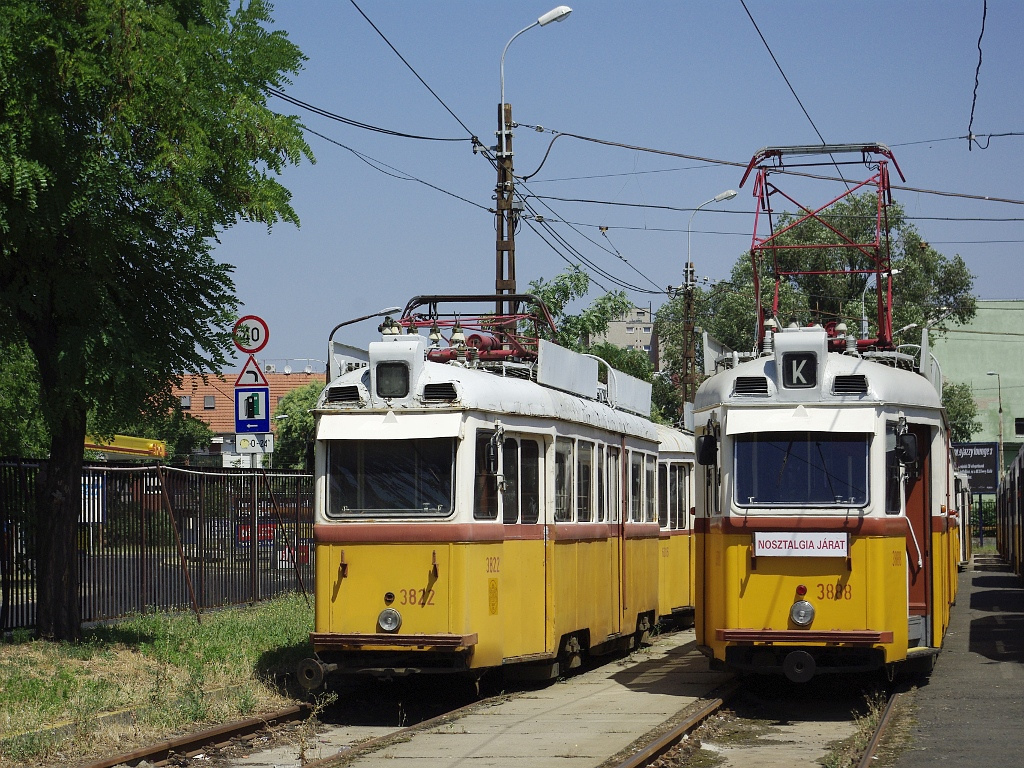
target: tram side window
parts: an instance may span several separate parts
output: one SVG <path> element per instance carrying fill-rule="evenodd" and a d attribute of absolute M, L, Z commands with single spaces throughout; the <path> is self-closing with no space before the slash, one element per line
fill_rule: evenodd
<path fill-rule="evenodd" d="M 525 524 L 535 524 L 539 521 L 541 493 L 541 454 L 539 444 L 533 440 L 524 439 L 521 444 L 521 499 L 522 509 L 521 522 Z"/>
<path fill-rule="evenodd" d="M 669 515 L 671 499 L 669 489 L 669 480 L 670 466 L 661 462 L 658 466 L 658 516 L 659 526 L 664 529 L 669 528 L 670 515 Z M 674 467 L 672 471 L 674 476 Z"/>
<path fill-rule="evenodd" d="M 630 519 L 634 522 L 641 522 L 643 518 L 643 455 L 637 452 L 630 453 Z"/>
<path fill-rule="evenodd" d="M 579 441 L 577 448 L 577 521 L 588 522 L 593 519 L 593 490 L 592 486 L 593 478 L 592 468 L 594 443 Z"/>
<path fill-rule="evenodd" d="M 608 519 L 609 523 L 618 523 L 620 518 L 622 496 L 621 491 L 621 469 L 619 449 L 610 446 L 607 450 L 608 464 L 607 479 Z"/>
<path fill-rule="evenodd" d="M 599 445 L 597 451 L 597 522 L 605 522 L 607 505 L 605 481 L 606 455 L 604 445 Z"/>
<path fill-rule="evenodd" d="M 680 520 L 681 507 L 682 505 L 680 495 L 680 481 L 681 467 L 677 463 L 670 466 L 669 483 L 669 491 L 670 503 L 668 512 L 670 521 L 669 527 L 673 529 L 679 529 L 684 527 Z"/>
<path fill-rule="evenodd" d="M 497 519 L 497 476 L 487 472 L 486 460 L 487 450 L 494 433 L 489 431 L 479 430 L 476 437 L 474 483 L 474 519 L 493 520 Z"/>
<path fill-rule="evenodd" d="M 684 464 L 679 469 L 679 503 L 680 505 L 678 523 L 677 527 L 681 529 L 688 529 L 690 525 L 689 515 L 692 503 L 690 495 L 692 466 L 688 464 Z"/>
<path fill-rule="evenodd" d="M 652 455 L 645 458 L 645 474 L 644 495 L 645 503 L 645 518 L 646 522 L 656 522 L 656 518 L 655 467 L 655 459 Z"/>
<path fill-rule="evenodd" d="M 570 522 L 572 518 L 573 486 L 573 448 L 572 441 L 564 438 L 557 438 L 555 448 L 555 522 Z"/>
<path fill-rule="evenodd" d="M 519 445 L 517 440 L 513 438 L 505 438 L 503 445 L 503 453 L 502 470 L 503 478 L 502 501 L 502 519 L 504 524 L 512 524 L 518 522 L 519 512 Z"/>

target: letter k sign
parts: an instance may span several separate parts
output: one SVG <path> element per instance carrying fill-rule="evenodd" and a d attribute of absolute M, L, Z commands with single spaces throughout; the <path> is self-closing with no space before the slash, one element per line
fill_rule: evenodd
<path fill-rule="evenodd" d="M 815 353 L 805 352 L 789 353 L 783 355 L 782 368 L 784 386 L 788 388 L 810 388 L 817 385 L 817 359 Z"/>

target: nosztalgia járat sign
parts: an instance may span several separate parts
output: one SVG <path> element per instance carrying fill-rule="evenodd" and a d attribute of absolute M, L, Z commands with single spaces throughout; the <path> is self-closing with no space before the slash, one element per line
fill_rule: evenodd
<path fill-rule="evenodd" d="M 969 476 L 972 493 L 995 493 L 997 489 L 998 477 L 998 443 L 954 443 L 952 446 L 956 459 L 958 470 Z"/>

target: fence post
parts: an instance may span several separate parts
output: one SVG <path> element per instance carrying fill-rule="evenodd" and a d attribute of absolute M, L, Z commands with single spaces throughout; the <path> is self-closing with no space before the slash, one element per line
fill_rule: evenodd
<path fill-rule="evenodd" d="M 196 598 L 188 568 L 180 535 L 177 528 L 175 516 L 167 489 L 162 467 L 159 463 L 155 465 L 160 483 L 162 498 L 167 511 L 170 517 L 175 540 L 183 573 L 185 578 L 190 599 L 197 619 L 197 623 L 201 623 L 200 610 Z"/>

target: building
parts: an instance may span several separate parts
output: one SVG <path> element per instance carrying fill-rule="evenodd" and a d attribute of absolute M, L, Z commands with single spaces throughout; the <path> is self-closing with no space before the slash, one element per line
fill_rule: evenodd
<path fill-rule="evenodd" d="M 976 317 L 967 325 L 951 327 L 942 337 L 931 338 L 931 348 L 942 369 L 944 380 L 953 383 L 968 383 L 972 388 L 983 430 L 973 436 L 972 441 L 998 443 L 1001 435 L 1003 444 L 1002 459 L 1004 465 L 1014 458 L 1024 443 L 1024 300 L 978 300 Z"/>
<path fill-rule="evenodd" d="M 207 373 L 205 383 L 201 374 L 190 374 L 182 377 L 182 386 L 174 390 L 175 396 L 179 398 L 183 412 L 208 424 L 214 433 L 214 439 L 206 458 L 195 457 L 196 462 L 222 466 L 253 466 L 252 456 L 259 458 L 259 454 L 238 454 L 235 449 L 235 402 L 234 387 L 238 372 L 219 375 Z M 280 373 L 274 364 L 266 364 L 263 369 L 269 388 L 269 408 L 272 415 L 282 398 L 290 392 L 314 382 L 325 385 L 324 370 L 314 371 L 308 366 L 301 372 Z M 272 432 L 276 430 L 276 425 L 272 417 L 270 423 Z"/>
<path fill-rule="evenodd" d="M 655 370 L 659 370 L 659 347 L 658 338 L 654 328 L 654 314 L 650 305 L 646 307 L 640 307 L 634 306 L 628 314 L 621 319 L 610 322 L 606 333 L 597 337 L 595 341 L 609 343 L 627 350 L 638 350 L 646 353 L 650 358 Z"/>

